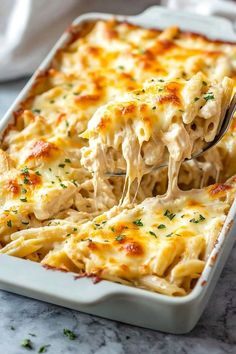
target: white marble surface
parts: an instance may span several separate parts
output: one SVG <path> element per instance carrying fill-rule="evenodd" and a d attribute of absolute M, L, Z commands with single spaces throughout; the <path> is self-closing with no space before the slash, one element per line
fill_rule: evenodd
<path fill-rule="evenodd" d="M 0 354 L 20 354 L 29 352 L 36 353 L 41 345 L 51 344 L 46 353 L 53 354 L 65 354 L 69 353 L 78 354 L 128 354 L 132 353 L 137 354 L 141 353 L 154 354 L 232 354 L 236 352 L 236 247 L 234 247 L 218 284 L 203 315 L 195 329 L 187 335 L 172 335 L 139 328 L 103 319 L 49 304 L 0 291 Z M 24 83 L 24 79 L 19 81 L 0 85 L 0 118 L 5 112 Z M 79 336 L 74 340 L 70 340 L 62 334 L 65 327 L 74 331 Z M 21 341 L 26 338 L 31 339 L 34 349 L 29 351 L 21 347 Z M 37 335 L 32 337 L 29 333 Z"/>

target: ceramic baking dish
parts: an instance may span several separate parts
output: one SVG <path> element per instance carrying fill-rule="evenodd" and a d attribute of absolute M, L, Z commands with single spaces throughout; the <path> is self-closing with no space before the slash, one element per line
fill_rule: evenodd
<path fill-rule="evenodd" d="M 236 213 L 236 201 L 234 201 L 219 237 L 219 241 L 213 250 L 204 270 L 193 291 L 185 297 L 171 297 L 132 287 L 106 281 L 93 284 L 92 279 L 86 278 L 76 279 L 74 273 L 65 273 L 44 268 L 39 264 L 29 261 L 5 255 L 0 255 L 0 288 L 9 291 L 96 315 L 140 326 L 177 334 L 188 332 L 194 327 L 202 313 L 213 290 L 232 247 L 236 230 L 236 224 L 233 220 Z M 117 20 L 126 20 L 132 23 L 148 27 L 164 28 L 171 25 L 178 25 L 181 29 L 205 34 L 210 38 L 236 42 L 236 37 L 231 22 L 225 19 L 217 17 L 204 17 L 182 12 L 175 12 L 156 6 L 150 8 L 140 15 L 131 17 L 117 16 Z M 0 123 L 0 130 L 3 131 L 13 118 L 12 112 L 16 110 L 20 101 L 26 96 L 36 77 L 41 71 L 47 69 L 57 49 L 63 47 L 70 39 L 71 31 L 67 31 L 61 38 L 26 86 Z M 83 25 L 84 21 L 95 21 L 99 19 L 109 19 L 112 15 L 108 14 L 91 13 L 78 17 L 71 26 Z"/>

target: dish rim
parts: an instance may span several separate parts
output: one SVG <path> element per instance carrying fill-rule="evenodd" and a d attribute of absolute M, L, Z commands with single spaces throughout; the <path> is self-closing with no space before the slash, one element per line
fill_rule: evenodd
<path fill-rule="evenodd" d="M 104 288 L 103 294 L 94 299 L 91 303 L 96 303 L 109 296 L 114 295 L 137 295 L 155 301 L 159 300 L 169 304 L 174 304 L 178 305 L 190 303 L 202 297 L 210 286 L 211 281 L 216 270 L 219 260 L 222 256 L 223 250 L 232 227 L 234 223 L 234 217 L 236 213 L 236 196 L 226 217 L 222 228 L 218 236 L 217 241 L 207 261 L 203 271 L 197 282 L 191 292 L 184 296 L 170 296 L 154 292 L 150 290 L 140 288 L 116 283 L 110 281 L 102 280 L 101 285 L 102 283 Z M 23 89 L 0 121 L 0 136 L 11 122 L 14 119 L 13 114 L 27 95 L 39 75 L 50 67 L 53 58 L 57 51 L 65 46 L 70 40 L 70 32 L 71 28 L 81 25 L 85 22 L 103 20 L 107 20 L 114 18 L 119 21 L 123 21 L 150 28 L 160 29 L 166 26 L 148 26 L 148 17 L 158 12 L 165 12 L 172 15 L 187 16 L 183 11 L 174 11 L 158 6 L 152 6 L 140 14 L 133 16 L 127 16 L 93 12 L 81 15 L 74 20 L 69 28 L 62 35 L 34 73 Z M 233 30 L 232 24 L 227 20 L 214 16 L 206 18 L 212 23 L 221 23 L 227 26 L 230 40 L 233 34 L 235 39 L 231 43 L 236 45 L 236 36 Z M 186 14 L 197 21 L 201 18 L 201 21 L 207 19 L 200 15 Z M 18 258 L 6 255 L 0 255 L 1 258 L 8 257 L 17 262 Z M 197 33 L 196 34 L 205 36 L 210 40 L 214 40 L 203 33 Z M 29 261 L 38 266 L 43 267 L 41 264 Z M 15 281 L 10 279 L 9 283 L 13 284 Z M 26 260 L 19 259 L 27 265 Z M 69 274 L 76 275 L 76 273 L 67 272 Z M 76 303 L 82 303 L 78 298 Z M 142 24 L 142 21 L 146 22 L 146 25 Z M 222 41 L 227 43 L 227 38 L 225 42 L 222 38 Z M 91 302 L 84 302 L 87 304 Z"/>

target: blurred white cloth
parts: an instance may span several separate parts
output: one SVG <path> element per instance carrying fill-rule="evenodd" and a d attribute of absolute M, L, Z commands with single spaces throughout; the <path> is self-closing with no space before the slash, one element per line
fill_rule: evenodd
<path fill-rule="evenodd" d="M 86 12 L 96 11 L 125 14 L 136 14 L 141 12 L 146 8 L 152 5 L 159 4 L 159 0 L 0 0 L 0 81 L 8 80 L 18 78 L 30 74 L 34 71 L 61 34 L 70 23 L 79 15 Z M 161 3 L 172 8 L 179 9 L 185 9 L 204 14 L 209 14 L 213 13 L 211 4 L 221 3 L 225 0 L 212 0 L 208 1 L 194 0 L 165 0 Z"/>

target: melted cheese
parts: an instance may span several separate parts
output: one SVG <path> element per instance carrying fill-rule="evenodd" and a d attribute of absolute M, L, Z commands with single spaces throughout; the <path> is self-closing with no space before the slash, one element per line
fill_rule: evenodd
<path fill-rule="evenodd" d="M 89 130 L 91 118 L 106 107 L 112 111 L 123 98 L 134 101 L 135 109 L 140 111 L 141 105 L 135 98 L 134 92 L 139 92 L 148 112 L 156 119 L 159 111 L 152 110 L 150 100 L 154 94 L 143 95 L 142 89 L 152 90 L 152 78 L 161 80 L 156 87 L 174 82 L 178 87 L 175 100 L 168 100 L 159 94 L 163 111 L 169 114 L 165 128 L 161 119 L 157 130 L 165 129 L 167 142 L 171 155 L 177 152 L 168 141 L 171 136 L 179 137 L 178 127 L 168 134 L 174 111 L 185 126 L 199 113 L 200 102 L 192 104 L 192 99 L 200 94 L 195 90 L 207 90 L 194 82 L 201 72 L 208 86 L 214 82 L 222 82 L 225 76 L 232 78 L 235 84 L 236 44 L 211 41 L 201 36 L 182 32 L 175 27 L 161 31 L 113 21 L 98 21 L 93 24 L 86 24 L 84 30 L 73 28 L 70 42 L 56 53 L 50 68 L 38 76 L 28 96 L 14 113 L 16 121 L 5 130 L 2 140 L 0 154 L 0 252 L 37 261 L 55 267 L 77 272 L 95 272 L 105 278 L 147 288 L 154 291 L 175 295 L 183 295 L 192 289 L 194 281 L 200 274 L 226 215 L 234 189 L 223 184 L 211 188 L 226 190 L 229 201 L 217 195 L 213 202 L 220 207 L 211 209 L 212 196 L 207 189 L 184 195 L 176 203 L 166 200 L 162 206 L 156 199 L 146 199 L 166 192 L 168 169 L 147 172 L 140 181 L 134 180 L 130 188 L 131 201 L 136 195 L 137 205 L 117 207 L 124 188 L 124 181 L 120 177 L 100 179 L 96 201 L 94 196 L 93 173 L 83 165 L 84 153 L 91 143 L 80 135 Z M 186 162 L 181 166 L 178 183 L 182 189 L 201 188 L 218 180 L 224 181 L 236 173 L 235 126 L 234 121 L 230 130 L 220 144 L 200 159 Z M 158 163 L 158 158 L 167 159 L 166 150 L 159 144 L 158 155 L 152 140 L 153 131 L 147 123 L 141 127 L 138 121 L 131 127 L 139 132 L 143 128 L 142 158 L 144 165 L 150 168 Z M 179 217 L 172 220 L 165 219 L 166 227 L 170 232 L 175 232 L 174 227 L 186 227 L 186 235 L 180 230 L 181 236 L 175 235 L 166 238 L 165 229 L 159 229 L 148 219 L 149 207 L 156 223 L 160 222 L 167 208 Z M 135 233 L 125 229 L 125 239 L 116 240 L 110 228 L 93 230 L 94 223 L 100 224 L 103 218 L 111 218 L 116 237 L 121 220 L 132 226 Z M 202 113 L 201 119 L 207 127 L 213 115 L 220 116 L 215 106 L 208 106 Z M 193 213 L 181 221 L 180 208 L 189 213 L 188 200 L 201 200 L 201 205 L 196 205 Z M 142 229 L 132 224 L 137 210 L 146 226 Z M 87 234 L 91 229 L 95 241 L 82 241 L 82 234 Z M 178 255 L 189 260 L 187 268 L 179 261 L 179 271 L 177 267 Z M 188 222 L 200 215 L 205 217 L 204 222 L 196 224 Z M 117 167 L 126 169 L 125 160 L 120 160 L 119 165 L 109 166 L 109 170 Z M 185 93 L 185 79 L 191 84 Z M 171 264 L 168 275 L 164 270 L 167 264 Z M 123 118 L 131 116 L 127 109 Z M 147 232 L 156 232 L 157 239 Z M 207 139 L 213 136 L 207 136 L 205 131 L 202 136 Z M 171 254 L 170 258 L 165 258 L 165 254 Z M 147 264 L 146 270 L 140 265 Z M 109 273 L 108 266 L 113 265 Z M 184 110 L 181 115 L 178 109 Z"/>
<path fill-rule="evenodd" d="M 189 80 L 179 79 L 172 80 L 152 79 L 144 84 L 143 88 L 124 95 L 99 108 L 88 123 L 88 128 L 81 136 L 89 140 L 89 147 L 82 148 L 82 164 L 94 174 L 95 192 L 99 187 L 99 180 L 106 178 L 106 173 L 122 170 L 126 172 L 126 180 L 124 190 L 127 184 L 126 202 L 130 202 L 130 191 L 131 185 L 136 178 L 139 186 L 143 176 L 159 166 L 167 164 L 169 158 L 169 184 L 167 196 L 172 199 L 178 191 L 178 181 L 179 169 L 183 161 L 190 158 L 194 152 L 200 152 L 204 144 L 213 140 L 218 130 L 229 104 L 232 92 L 233 81 L 225 77 L 221 83 L 207 83 L 203 75 L 198 73 Z"/>

